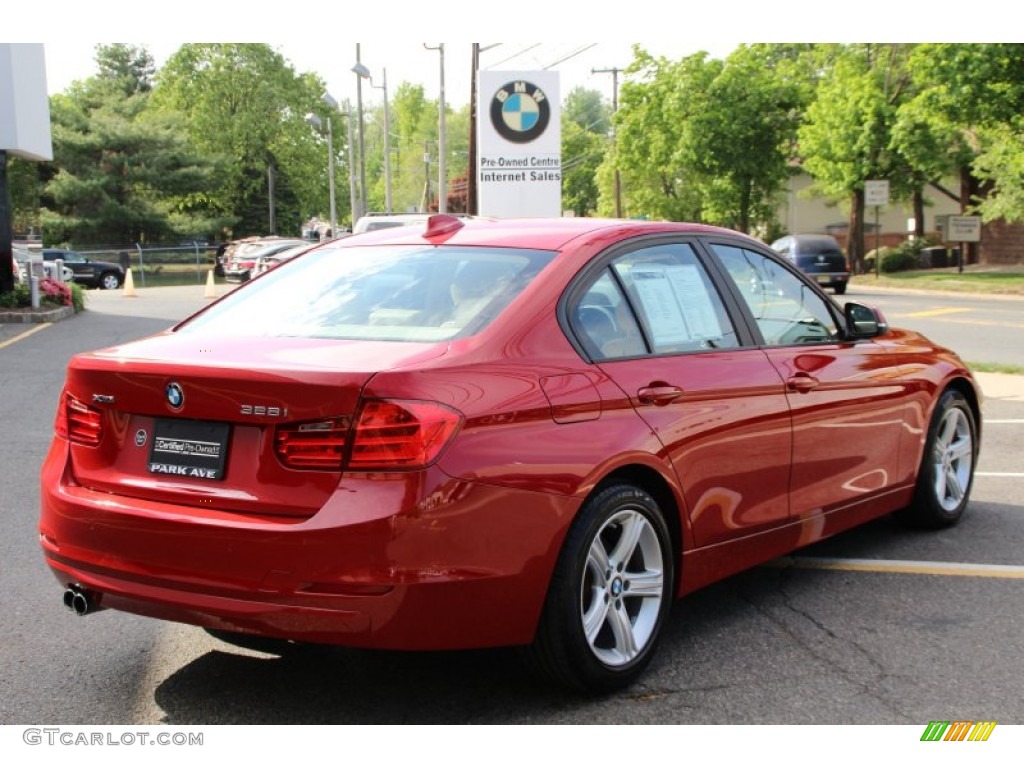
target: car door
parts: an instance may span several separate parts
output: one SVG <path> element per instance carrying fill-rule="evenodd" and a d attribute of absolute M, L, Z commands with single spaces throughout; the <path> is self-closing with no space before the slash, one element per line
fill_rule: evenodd
<path fill-rule="evenodd" d="M 768 359 L 785 384 L 793 419 L 793 464 L 791 490 L 791 507 L 796 518 L 805 519 L 886 493 L 897 480 L 898 451 L 909 394 L 895 359 L 884 346 L 869 340 L 843 341 L 837 307 L 806 280 L 775 258 L 750 248 L 722 242 L 710 244 L 760 336 Z"/>
<path fill-rule="evenodd" d="M 787 523 L 789 518 L 788 495 L 791 447 L 790 414 L 783 381 L 762 350 L 753 345 L 745 329 L 735 327 L 733 315 L 712 283 L 692 243 L 676 239 L 645 243 L 603 260 L 574 293 L 569 315 L 587 355 L 626 393 L 635 409 L 657 435 L 683 489 L 696 547 L 722 543 Z"/>

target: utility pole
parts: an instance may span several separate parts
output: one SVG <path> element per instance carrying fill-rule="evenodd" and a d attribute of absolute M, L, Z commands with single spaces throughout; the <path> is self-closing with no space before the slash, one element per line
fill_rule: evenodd
<path fill-rule="evenodd" d="M 439 121 L 439 131 L 438 150 L 439 154 L 438 171 L 439 182 L 438 201 L 438 213 L 447 213 L 447 194 L 446 131 L 446 111 L 444 81 L 444 44 L 440 43 L 436 46 L 428 46 L 424 44 L 425 49 L 439 51 L 440 61 Z"/>
<path fill-rule="evenodd" d="M 359 209 L 360 215 L 366 214 L 368 210 L 366 176 L 364 133 L 364 122 L 362 98 L 362 78 L 357 72 L 357 101 L 358 123 L 358 146 L 360 181 L 360 205 Z M 356 42 L 356 67 L 361 66 L 360 55 L 360 44 Z"/>
<path fill-rule="evenodd" d="M 614 116 L 618 108 L 618 75 L 622 70 L 617 67 L 602 69 L 592 69 L 592 74 L 609 73 L 613 75 L 613 114 L 612 131 L 613 145 L 615 141 Z M 616 159 L 614 174 L 614 184 L 615 218 L 622 218 L 621 189 L 621 181 L 617 158 Z"/>
<path fill-rule="evenodd" d="M 470 123 L 468 168 L 467 181 L 467 213 L 471 215 L 478 215 L 477 144 L 477 104 L 478 76 L 480 49 L 480 43 L 472 43 L 471 68 Z"/>

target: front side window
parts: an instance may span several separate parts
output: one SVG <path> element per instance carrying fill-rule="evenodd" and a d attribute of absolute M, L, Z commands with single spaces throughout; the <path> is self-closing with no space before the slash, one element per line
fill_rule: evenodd
<path fill-rule="evenodd" d="M 691 246 L 687 244 L 672 243 L 642 248 L 616 258 L 584 293 L 575 310 L 575 320 L 585 348 L 596 359 L 636 356 L 647 353 L 659 355 L 734 347 L 738 346 L 737 334 L 718 294 Z"/>
<path fill-rule="evenodd" d="M 836 341 L 839 337 L 839 329 L 826 301 L 797 276 L 767 256 L 744 248 L 714 243 L 713 248 L 750 311 L 767 345 L 778 346 Z"/>
<path fill-rule="evenodd" d="M 439 246 L 392 246 L 324 247 L 288 261 L 179 327 L 179 332 L 208 332 L 247 336 L 280 336 L 397 341 L 441 341 L 470 335 L 482 329 L 507 306 L 553 258 L 553 252 L 522 249 Z"/>

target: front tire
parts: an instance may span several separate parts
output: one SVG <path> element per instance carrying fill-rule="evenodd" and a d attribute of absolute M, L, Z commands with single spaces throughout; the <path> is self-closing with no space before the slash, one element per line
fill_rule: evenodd
<path fill-rule="evenodd" d="M 950 527 L 959 521 L 968 503 L 978 451 L 977 429 L 973 411 L 963 394 L 955 390 L 946 390 L 940 398 L 931 422 L 919 471 L 913 500 L 910 506 L 898 513 L 900 520 L 915 527 L 935 529 Z"/>
<path fill-rule="evenodd" d="M 554 573 L 535 642 L 530 650 L 532 659 L 544 674 L 561 684 L 591 693 L 609 692 L 624 687 L 637 679 L 651 660 L 674 593 L 674 563 L 670 535 L 661 510 L 651 496 L 635 486 L 620 484 L 605 488 L 587 502 L 571 528 Z"/>

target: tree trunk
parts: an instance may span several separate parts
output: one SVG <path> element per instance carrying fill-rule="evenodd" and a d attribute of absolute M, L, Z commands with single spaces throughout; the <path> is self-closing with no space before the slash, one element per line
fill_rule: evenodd
<path fill-rule="evenodd" d="M 924 238 L 926 229 L 925 226 L 925 218 L 923 188 L 919 186 L 913 191 L 913 198 L 914 234 L 915 240 L 920 240 Z"/>
<path fill-rule="evenodd" d="M 851 199 L 851 208 L 849 222 L 849 234 L 847 246 L 847 253 L 855 274 L 861 274 L 865 273 L 864 218 L 864 189 L 858 189 L 853 192 Z"/>

